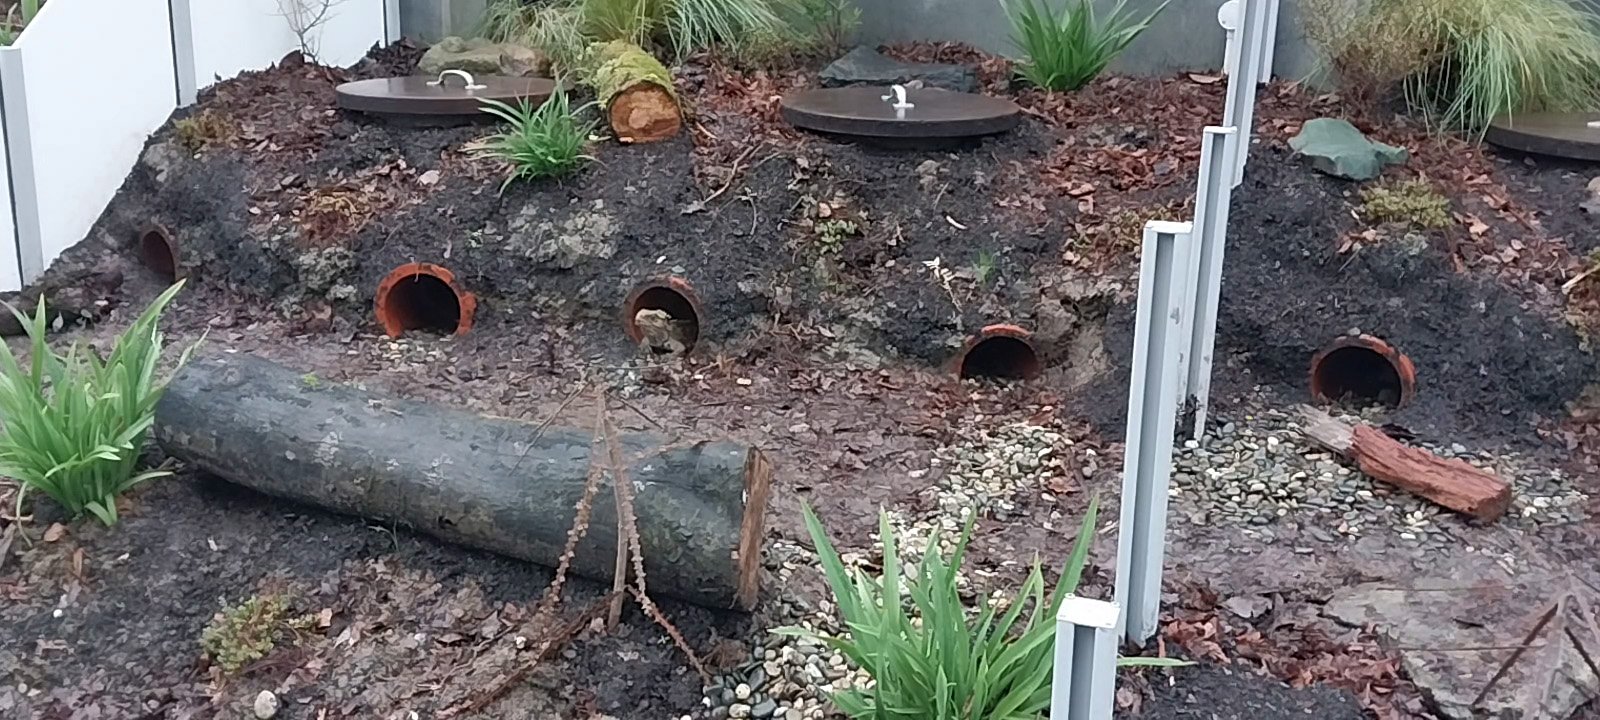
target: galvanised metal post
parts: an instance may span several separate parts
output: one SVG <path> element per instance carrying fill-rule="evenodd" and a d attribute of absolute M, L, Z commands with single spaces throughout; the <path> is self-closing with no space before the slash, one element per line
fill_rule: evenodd
<path fill-rule="evenodd" d="M 1120 641 L 1117 629 L 1120 610 L 1115 603 L 1069 595 L 1062 602 L 1056 618 L 1053 675 L 1050 716 L 1054 720 L 1111 720 L 1114 708 L 1117 650 Z"/>
<path fill-rule="evenodd" d="M 1217 317 L 1232 186 L 1228 178 L 1239 135 L 1235 128 L 1209 126 L 1204 131 L 1194 219 L 1194 245 L 1190 260 L 1191 300 L 1186 308 L 1184 336 L 1189 339 L 1181 360 L 1179 404 L 1193 408 L 1192 431 L 1196 440 L 1203 437 L 1208 410 Z"/>
<path fill-rule="evenodd" d="M 1178 404 L 1179 357 L 1190 341 L 1183 333 L 1185 312 L 1192 299 L 1189 286 L 1192 223 L 1153 221 L 1146 224 L 1142 254 L 1128 410 L 1115 598 L 1122 611 L 1122 633 L 1131 643 L 1142 644 L 1155 634 L 1158 621 L 1173 437 Z"/>
<path fill-rule="evenodd" d="M 1249 149 L 1258 84 L 1261 80 L 1263 57 L 1262 44 L 1272 42 L 1272 36 L 1266 25 L 1267 15 L 1275 15 L 1272 6 L 1278 0 L 1237 0 L 1239 11 L 1233 42 L 1228 45 L 1224 67 L 1234 70 L 1229 75 L 1223 126 L 1238 128 L 1239 134 L 1237 155 L 1231 177 L 1232 185 L 1236 187 L 1241 183 Z"/>

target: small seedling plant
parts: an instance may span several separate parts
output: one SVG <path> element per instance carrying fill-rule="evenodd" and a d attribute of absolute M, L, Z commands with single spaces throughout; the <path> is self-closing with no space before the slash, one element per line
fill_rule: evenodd
<path fill-rule="evenodd" d="M 573 109 L 565 92 L 558 89 L 545 103 L 536 107 L 525 99 L 515 105 L 493 100 L 484 100 L 483 111 L 505 122 L 508 128 L 480 142 L 477 147 L 479 154 L 502 161 L 507 166 L 507 175 L 499 190 L 503 193 L 514 181 L 560 176 L 575 171 L 592 158 L 584 153 L 594 122 L 580 118 L 591 108 L 589 104 Z"/>
<path fill-rule="evenodd" d="M 1025 57 L 1017 66 L 1017 75 L 1032 85 L 1046 90 L 1071 91 L 1081 89 L 1104 71 L 1111 61 L 1146 30 L 1167 5 L 1163 4 L 1147 15 L 1140 16 L 1128 9 L 1126 0 L 1120 0 L 1103 19 L 1096 16 L 1093 0 L 1068 0 L 1058 12 L 1048 0 L 1000 0 L 1013 27 L 1012 41 Z"/>
<path fill-rule="evenodd" d="M 103 361 L 93 349 L 74 343 L 65 354 L 58 354 L 45 342 L 50 323 L 45 301 L 41 299 L 32 318 L 7 305 L 23 326 L 31 343 L 26 359 L 19 359 L 7 345 L 0 342 L 0 473 L 21 482 L 16 511 L 21 516 L 24 499 L 33 491 L 48 496 L 75 517 L 90 513 L 108 526 L 117 523 L 116 498 L 144 481 L 169 474 L 161 470 L 135 473 L 139 453 L 154 422 L 154 411 L 167 382 L 157 374 L 165 340 L 157 324 L 162 313 L 182 287 L 182 281 L 163 292 L 116 341 L 110 353 Z M 195 347 L 184 348 L 176 364 L 182 367 Z"/>
<path fill-rule="evenodd" d="M 893 528 L 886 513 L 879 516 L 883 549 L 882 575 L 876 578 L 846 567 L 811 508 L 803 507 L 804 520 L 847 631 L 835 637 L 793 627 L 775 630 L 777 634 L 810 637 L 834 649 L 873 678 L 871 686 L 834 692 L 831 700 L 846 715 L 856 720 L 916 719 L 923 720 L 1036 720 L 1049 709 L 1057 612 L 1063 599 L 1079 586 L 1095 530 L 1097 503 L 1091 503 L 1058 583 L 1048 592 L 1040 564 L 1036 561 L 1018 593 L 1006 603 L 998 603 L 980 592 L 976 608 L 965 607 L 959 590 L 960 572 L 975 521 L 970 515 L 948 561 L 940 555 L 938 538 L 932 538 L 918 566 L 904 577 Z M 1178 666 L 1186 663 L 1168 658 L 1120 658 L 1121 666 Z"/>

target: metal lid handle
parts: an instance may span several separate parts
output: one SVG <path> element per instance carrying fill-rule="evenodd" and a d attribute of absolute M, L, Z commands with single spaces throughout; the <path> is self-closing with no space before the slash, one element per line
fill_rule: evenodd
<path fill-rule="evenodd" d="M 451 69 L 441 72 L 437 80 L 427 82 L 428 86 L 448 87 L 446 80 L 450 77 L 458 77 L 464 81 L 463 89 L 470 91 L 485 89 L 487 85 L 477 84 L 472 75 L 465 71 L 457 69 Z"/>

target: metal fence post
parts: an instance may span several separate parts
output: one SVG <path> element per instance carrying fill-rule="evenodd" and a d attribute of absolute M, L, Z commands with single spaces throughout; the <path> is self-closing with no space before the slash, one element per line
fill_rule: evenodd
<path fill-rule="evenodd" d="M 177 92 L 177 107 L 186 107 L 196 102 L 198 91 L 191 0 L 169 0 L 169 7 L 172 38 L 174 73 Z"/>
<path fill-rule="evenodd" d="M 38 278 L 45 269 L 42 228 L 26 79 L 23 46 L 14 45 L 0 49 L 0 103 L 3 107 L 7 160 L 9 164 L 10 192 L 17 242 L 21 277 L 24 285 Z"/>
<path fill-rule="evenodd" d="M 1261 51 L 1261 57 L 1259 65 L 1258 84 L 1265 84 L 1271 81 L 1273 73 L 1274 54 L 1278 28 L 1278 17 L 1281 0 L 1267 0 L 1265 11 L 1263 35 L 1260 45 Z"/>
<path fill-rule="evenodd" d="M 1122 613 L 1123 634 L 1133 643 L 1142 644 L 1155 634 L 1158 621 L 1173 437 L 1178 401 L 1178 357 L 1189 339 L 1182 335 L 1185 311 L 1191 296 L 1189 291 L 1191 223 L 1154 221 L 1146 224 L 1142 254 L 1130 385 L 1115 597 Z"/>
<path fill-rule="evenodd" d="M 1209 403 L 1209 395 L 1226 236 L 1232 189 L 1228 173 L 1238 137 L 1236 128 L 1209 126 L 1204 130 L 1200 170 L 1197 184 L 1193 248 L 1190 258 L 1190 299 L 1186 308 L 1183 335 L 1188 341 L 1181 360 L 1179 402 L 1182 408 L 1193 398 L 1193 437 L 1198 440 L 1203 436 Z"/>
<path fill-rule="evenodd" d="M 1056 618 L 1053 676 L 1050 717 L 1054 720 L 1111 720 L 1114 709 L 1119 609 L 1115 603 L 1074 596 L 1064 598 Z"/>
<path fill-rule="evenodd" d="M 1224 66 L 1235 71 L 1229 76 L 1223 126 L 1238 128 L 1239 135 L 1235 163 L 1231 176 L 1232 185 L 1236 187 L 1241 183 L 1249 151 L 1257 89 L 1261 75 L 1263 58 L 1262 43 L 1271 41 L 1266 30 L 1265 21 L 1274 0 L 1237 0 L 1240 8 L 1234 42 L 1228 45 Z"/>

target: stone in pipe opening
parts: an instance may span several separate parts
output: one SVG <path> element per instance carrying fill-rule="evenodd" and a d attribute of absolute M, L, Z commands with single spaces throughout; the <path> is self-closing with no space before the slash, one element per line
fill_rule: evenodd
<path fill-rule="evenodd" d="M 1411 360 L 1388 343 L 1370 335 L 1342 336 L 1313 356 L 1310 371 L 1311 394 L 1318 400 L 1328 402 L 1349 399 L 1376 401 L 1395 409 L 1409 404 L 1415 396 L 1416 372 Z"/>
<path fill-rule="evenodd" d="M 179 250 L 176 239 L 163 225 L 153 223 L 140 230 L 138 238 L 138 250 L 141 263 L 164 280 L 171 282 L 180 278 Z"/>
<path fill-rule="evenodd" d="M 625 333 L 634 344 L 647 344 L 652 351 L 659 353 L 686 353 L 693 349 L 699 338 L 704 317 L 703 306 L 696 292 L 688 281 L 675 276 L 647 280 L 635 286 L 624 301 L 622 321 Z"/>
<path fill-rule="evenodd" d="M 955 368 L 960 378 L 980 378 L 1025 380 L 1037 377 L 1042 371 L 1042 363 L 1031 341 L 1031 333 L 1017 325 L 997 324 L 985 327 L 969 339 L 954 361 Z"/>
<path fill-rule="evenodd" d="M 409 330 L 424 330 L 447 334 L 464 335 L 472 328 L 476 305 L 476 297 L 462 288 L 451 271 L 443 267 L 427 263 L 407 263 L 394 269 L 381 282 L 377 290 L 375 303 L 377 319 L 387 335 L 398 338 Z"/>

